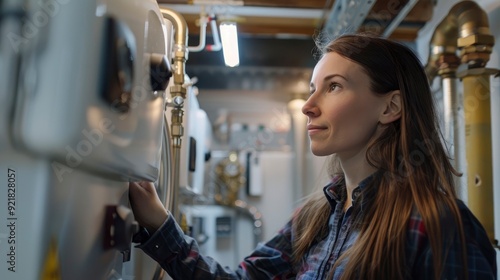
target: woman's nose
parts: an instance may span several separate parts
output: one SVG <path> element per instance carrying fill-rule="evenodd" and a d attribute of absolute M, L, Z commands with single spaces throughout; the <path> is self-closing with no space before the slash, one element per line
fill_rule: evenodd
<path fill-rule="evenodd" d="M 319 111 L 317 107 L 315 106 L 313 101 L 311 97 L 310 97 L 303 106 L 302 109 L 302 113 L 307 116 L 309 117 L 313 117 L 318 115 Z"/>

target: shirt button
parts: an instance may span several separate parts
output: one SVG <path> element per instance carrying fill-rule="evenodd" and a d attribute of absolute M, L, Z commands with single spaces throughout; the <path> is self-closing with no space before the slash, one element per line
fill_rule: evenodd
<path fill-rule="evenodd" d="M 341 228 L 342 231 L 346 231 L 347 229 L 347 225 L 343 225 Z"/>
<path fill-rule="evenodd" d="M 154 249 L 159 249 L 159 245 L 156 244 L 154 247 L 156 248 Z"/>

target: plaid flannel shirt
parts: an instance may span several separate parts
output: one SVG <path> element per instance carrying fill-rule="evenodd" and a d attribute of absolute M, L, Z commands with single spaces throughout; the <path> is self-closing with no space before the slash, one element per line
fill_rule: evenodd
<path fill-rule="evenodd" d="M 291 220 L 270 240 L 265 243 L 259 243 L 256 249 L 240 263 L 236 269 L 225 267 L 212 258 L 200 254 L 198 245 L 194 239 L 184 234 L 178 225 L 170 215 L 160 229 L 156 232 L 146 241 L 138 246 L 162 266 L 173 279 L 299 279 L 303 280 L 316 279 L 325 279 L 329 274 L 329 270 L 341 254 L 355 242 L 358 235 L 357 230 L 351 228 L 352 220 L 350 215 L 352 207 L 344 213 L 342 200 L 345 196 L 337 192 L 346 191 L 333 182 L 324 187 L 324 193 L 332 208 L 329 224 L 329 232 L 326 237 L 312 245 L 300 265 L 294 266 L 291 260 L 294 239 Z M 496 279 L 497 275 L 496 266 L 496 254 L 482 226 L 465 205 L 461 201 L 457 201 L 462 216 L 467 245 L 467 255 L 469 279 Z M 414 210 L 408 224 L 406 247 L 407 264 L 411 279 L 433 279 L 433 262 L 428 237 L 421 217 L 418 212 Z M 461 247 L 457 237 L 447 241 L 450 246 L 450 252 L 444 262 L 444 270 L 442 279 L 463 279 L 459 251 Z M 362 189 L 372 177 L 368 177 L 353 192 L 353 206 L 357 203 L 356 199 Z M 341 263 L 334 273 L 333 279 L 339 279 L 345 266 Z"/>

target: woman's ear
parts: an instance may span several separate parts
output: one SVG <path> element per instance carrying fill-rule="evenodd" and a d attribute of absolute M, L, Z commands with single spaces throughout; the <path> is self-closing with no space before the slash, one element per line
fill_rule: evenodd
<path fill-rule="evenodd" d="M 401 99 L 401 95 L 399 90 L 395 90 L 387 94 L 385 98 L 386 102 L 385 103 L 385 109 L 381 115 L 380 114 L 379 122 L 383 124 L 388 124 L 399 119 L 400 119 L 401 115 L 402 108 Z"/>

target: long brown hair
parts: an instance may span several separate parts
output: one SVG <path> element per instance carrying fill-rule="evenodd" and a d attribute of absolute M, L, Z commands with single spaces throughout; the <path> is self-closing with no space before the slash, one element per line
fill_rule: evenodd
<path fill-rule="evenodd" d="M 370 142 L 366 156 L 368 162 L 379 170 L 362 194 L 363 208 L 355 217 L 357 226 L 360 232 L 357 241 L 336 262 L 336 266 L 343 261 L 347 261 L 342 279 L 407 279 L 409 275 L 405 254 L 405 244 L 409 218 L 413 211 L 418 211 L 422 218 L 428 236 L 433 257 L 435 279 L 439 279 L 443 271 L 443 262 L 448 252 L 447 242 L 456 234 L 455 230 L 447 231 L 443 221 L 444 216 L 453 217 L 452 222 L 458 230 L 458 236 L 462 242 L 461 255 L 464 277 L 466 277 L 465 239 L 459 210 L 456 202 L 453 175 L 459 175 L 453 168 L 442 142 L 432 96 L 427 78 L 419 60 L 409 48 L 398 43 L 366 34 L 344 35 L 330 42 L 322 48 L 322 53 L 334 52 L 360 65 L 371 79 L 371 90 L 378 94 L 383 94 L 396 90 L 400 90 L 402 113 L 400 119 L 385 126 L 381 135 Z M 294 259 L 299 262 L 314 242 L 325 234 L 331 209 L 322 192 L 318 192 L 306 202 L 295 217 L 294 232 L 295 236 L 294 251 Z M 338 175 L 342 177 L 341 169 Z"/>

